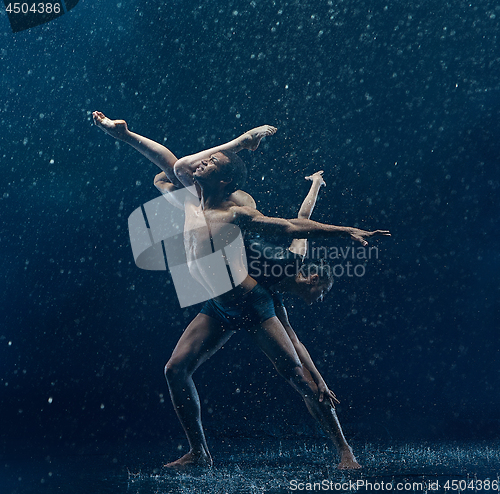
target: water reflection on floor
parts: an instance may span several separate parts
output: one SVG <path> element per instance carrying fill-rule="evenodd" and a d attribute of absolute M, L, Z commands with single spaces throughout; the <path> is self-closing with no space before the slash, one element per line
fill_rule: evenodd
<path fill-rule="evenodd" d="M 215 463 L 214 469 L 185 472 L 166 471 L 160 466 L 166 461 L 179 456 L 183 452 L 175 450 L 177 445 L 101 445 L 93 449 L 73 450 L 69 453 L 58 451 L 32 453 L 29 459 L 21 454 L 11 456 L 7 453 L 2 455 L 0 478 L 0 493 L 5 494 L 57 493 L 80 494 L 106 494 L 110 493 L 141 494 L 201 493 L 205 494 L 272 494 L 298 492 L 372 492 L 382 491 L 429 492 L 499 492 L 500 458 L 500 442 L 385 443 L 352 443 L 363 470 L 349 472 L 337 470 L 334 452 L 316 441 L 235 439 L 228 440 L 220 439 L 211 442 Z"/>

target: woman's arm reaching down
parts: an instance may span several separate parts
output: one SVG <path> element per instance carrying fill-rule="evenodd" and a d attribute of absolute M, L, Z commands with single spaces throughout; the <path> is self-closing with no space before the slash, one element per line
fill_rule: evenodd
<path fill-rule="evenodd" d="M 303 366 L 307 371 L 317 387 L 318 395 L 318 401 L 322 402 L 324 399 L 328 399 L 333 407 L 340 402 L 328 387 L 322 376 L 316 367 L 305 346 L 299 340 L 289 321 L 286 309 L 283 305 L 275 305 L 276 315 L 285 329 L 296 351 Z"/>

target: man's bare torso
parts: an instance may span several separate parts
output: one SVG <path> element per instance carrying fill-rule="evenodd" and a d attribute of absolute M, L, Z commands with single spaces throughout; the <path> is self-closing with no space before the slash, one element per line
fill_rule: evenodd
<path fill-rule="evenodd" d="M 203 208 L 197 200 L 186 201 L 185 210 L 184 242 L 188 264 L 191 275 L 211 293 L 213 297 L 225 301 L 231 300 L 252 289 L 256 282 L 247 275 L 246 259 L 240 230 L 235 224 L 237 206 L 233 203 L 228 201 L 215 208 Z M 227 276 L 227 270 L 221 272 L 220 264 L 215 261 L 220 259 L 220 250 L 229 268 L 233 278 L 239 277 L 239 281 L 234 283 L 235 288 L 219 296 L 215 282 L 219 276 Z M 241 240 L 237 239 L 240 234 Z"/>

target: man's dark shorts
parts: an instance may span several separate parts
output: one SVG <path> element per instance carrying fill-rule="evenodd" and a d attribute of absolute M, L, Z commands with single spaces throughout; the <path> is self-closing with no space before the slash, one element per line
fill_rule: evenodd
<path fill-rule="evenodd" d="M 200 312 L 217 320 L 223 324 L 226 329 L 234 330 L 250 328 L 261 323 L 270 318 L 276 316 L 275 309 L 275 303 L 283 304 L 279 296 L 271 293 L 260 285 L 256 285 L 252 290 L 247 293 L 238 300 L 230 305 L 222 304 L 214 300 L 209 300 L 203 307 Z"/>

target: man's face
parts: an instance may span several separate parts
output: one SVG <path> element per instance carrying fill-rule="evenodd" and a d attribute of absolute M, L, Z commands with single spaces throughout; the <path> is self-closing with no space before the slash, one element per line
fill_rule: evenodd
<path fill-rule="evenodd" d="M 193 177 L 200 183 L 206 183 L 210 181 L 216 180 L 220 180 L 220 171 L 223 165 L 229 162 L 228 158 L 221 153 L 215 153 L 208 158 L 200 161 L 194 173 L 193 172 Z"/>

